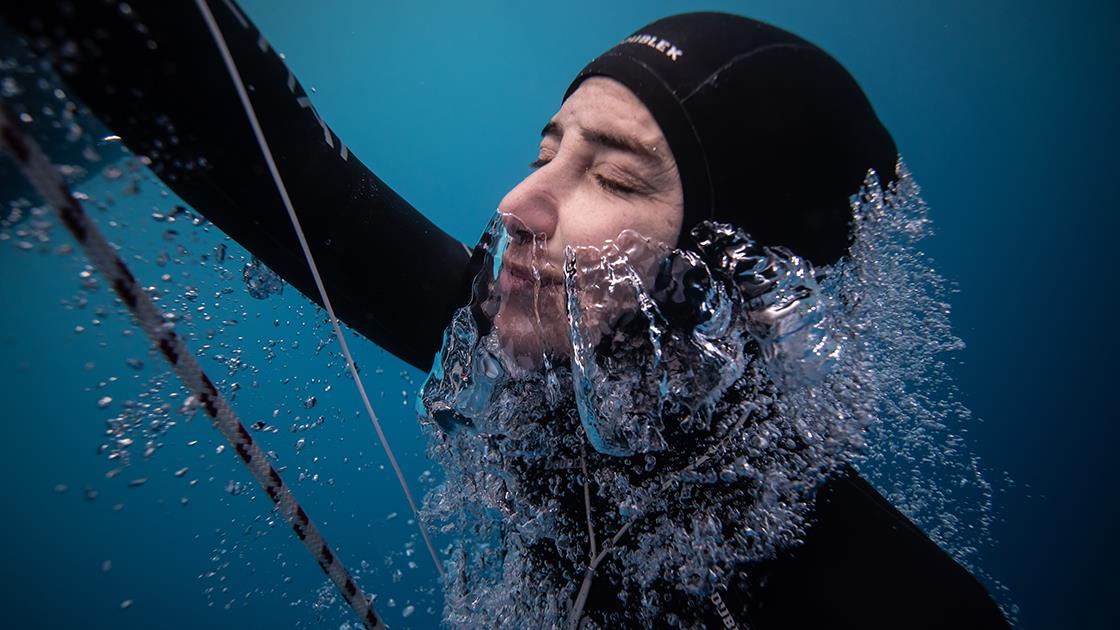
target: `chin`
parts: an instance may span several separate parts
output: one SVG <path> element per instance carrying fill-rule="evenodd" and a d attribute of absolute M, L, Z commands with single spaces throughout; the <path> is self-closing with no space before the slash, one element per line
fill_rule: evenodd
<path fill-rule="evenodd" d="M 542 315 L 539 324 L 531 309 L 527 312 L 508 306 L 502 306 L 494 320 L 495 330 L 504 360 L 523 369 L 537 369 L 543 366 L 545 357 L 555 360 L 559 358 L 567 359 L 571 354 L 571 344 L 568 334 L 567 319 L 558 315 L 546 316 Z"/>

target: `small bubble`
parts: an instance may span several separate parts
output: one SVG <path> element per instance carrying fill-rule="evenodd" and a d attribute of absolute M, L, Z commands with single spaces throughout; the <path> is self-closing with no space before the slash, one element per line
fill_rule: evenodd
<path fill-rule="evenodd" d="M 107 559 L 101 563 L 101 572 L 105 573 L 109 572 L 112 568 L 112 564 L 111 560 Z"/>
<path fill-rule="evenodd" d="M 125 600 L 124 600 L 120 603 L 120 607 L 122 610 L 130 608 L 133 604 L 133 600 L 131 599 L 127 599 Z"/>
<path fill-rule="evenodd" d="M 68 490 L 68 486 L 60 483 L 55 485 L 54 490 L 57 493 L 64 493 Z"/>
<path fill-rule="evenodd" d="M 112 398 L 108 396 L 104 396 L 97 401 L 98 408 L 103 409 L 107 408 L 112 402 Z"/>

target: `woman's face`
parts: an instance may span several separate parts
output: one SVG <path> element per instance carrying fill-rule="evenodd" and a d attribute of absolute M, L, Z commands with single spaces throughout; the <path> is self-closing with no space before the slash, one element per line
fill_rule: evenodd
<path fill-rule="evenodd" d="M 538 357 L 543 353 L 567 355 L 570 351 L 563 283 L 563 264 L 566 247 L 600 247 L 628 228 L 656 242 L 675 246 L 683 222 L 683 195 L 678 169 L 663 134 L 649 111 L 627 87 L 612 79 L 595 76 L 584 81 L 543 130 L 538 158 L 532 165 L 534 171 L 506 195 L 499 206 L 510 240 L 497 283 L 502 302 L 494 321 L 501 341 L 514 356 Z"/>

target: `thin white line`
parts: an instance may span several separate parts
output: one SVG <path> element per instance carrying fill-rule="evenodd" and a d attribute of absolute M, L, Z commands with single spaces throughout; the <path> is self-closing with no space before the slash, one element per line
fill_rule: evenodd
<path fill-rule="evenodd" d="M 300 223 L 272 155 L 235 63 L 218 26 L 204 0 L 195 0 L 217 44 L 232 78 L 270 172 L 287 211 L 310 269 L 320 296 L 327 311 L 336 337 L 339 341 L 349 369 L 360 394 L 363 403 L 415 517 L 421 534 L 438 572 L 443 576 L 444 571 L 425 529 L 412 494 L 374 411 L 356 367 L 319 273 Z"/>
<path fill-rule="evenodd" d="M 597 550 L 596 539 L 592 519 L 589 490 L 589 482 L 585 456 L 585 445 L 581 444 L 580 461 L 583 480 L 583 484 L 585 511 L 590 542 L 590 557 L 593 561 L 597 554 Z"/>
<path fill-rule="evenodd" d="M 569 611 L 568 620 L 569 630 L 574 630 L 578 627 L 596 570 L 601 562 L 615 547 L 635 522 L 645 516 L 640 516 L 629 520 L 621 526 L 609 542 L 605 543 L 597 555 L 592 552 L 592 559 L 586 571 L 575 601 Z M 728 431 L 724 439 L 712 446 L 701 456 L 684 468 L 665 478 L 660 487 L 660 493 L 664 492 L 683 475 L 702 465 L 736 434 L 751 414 L 749 411 L 741 414 L 735 425 Z M 585 488 L 585 500 L 587 500 L 586 467 L 581 449 L 581 462 L 584 468 Z M 590 531 L 590 509 L 588 501 L 588 522 Z M 594 537 L 592 532 L 592 549 L 594 550 Z"/>

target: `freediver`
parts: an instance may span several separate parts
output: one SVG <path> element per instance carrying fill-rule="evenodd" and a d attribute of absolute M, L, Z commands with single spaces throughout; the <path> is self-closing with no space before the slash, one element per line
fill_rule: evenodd
<path fill-rule="evenodd" d="M 853 77 L 824 51 L 789 33 L 747 18 L 715 13 L 692 13 L 665 18 L 643 27 L 589 64 L 568 87 L 559 111 L 545 127 L 535 170 L 500 202 L 513 243 L 540 242 L 549 257 L 537 267 L 540 283 L 558 298 L 564 247 L 600 244 L 626 228 L 688 250 L 691 229 L 709 218 L 742 227 L 762 244 L 785 246 L 819 266 L 834 263 L 848 250 L 851 218 L 849 201 L 870 167 L 886 178 L 895 172 L 897 148 Z M 193 2 L 131 2 L 126 12 L 114 2 L 8 3 L 0 16 L 50 61 L 68 88 L 178 195 L 314 302 L 320 299 L 233 87 L 216 78 L 228 76 Z M 467 303 L 481 257 L 439 229 L 370 172 L 322 120 L 285 64 L 231 0 L 210 2 L 242 76 L 252 88 L 251 97 L 340 319 L 374 342 L 424 372 L 430 368 L 452 314 Z M 729 583 L 707 598 L 665 595 L 680 622 L 697 627 L 797 628 L 814 627 L 888 628 L 1007 627 L 1001 612 L 982 585 L 848 466 L 835 472 L 817 489 L 814 514 L 803 543 L 741 570 L 750 578 Z M 624 603 L 600 586 L 614 583 L 605 568 L 587 617 L 629 625 Z M 524 329 L 524 344 L 538 344 L 534 351 L 558 353 L 565 339 Z M 525 316 L 512 301 L 494 322 L 516 338 Z M 532 270 L 519 267 L 506 276 L 509 283 L 526 282 Z"/>

